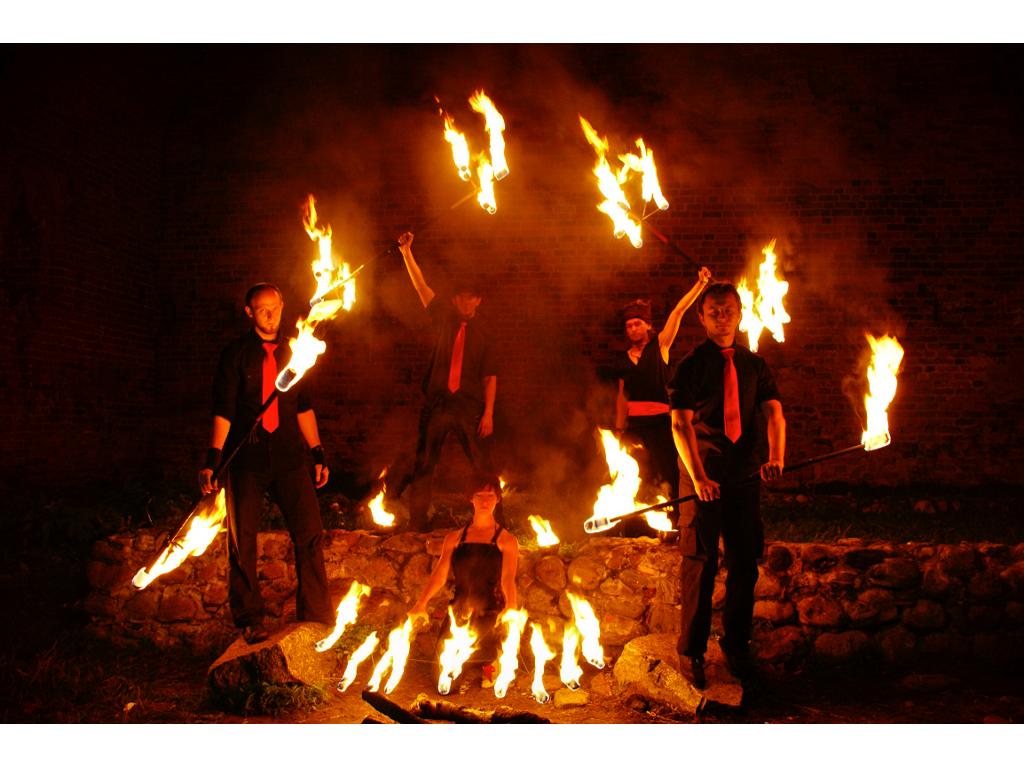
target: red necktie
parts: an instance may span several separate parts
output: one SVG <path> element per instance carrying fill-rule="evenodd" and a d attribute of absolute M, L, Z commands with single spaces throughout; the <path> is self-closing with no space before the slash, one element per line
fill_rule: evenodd
<path fill-rule="evenodd" d="M 277 364 L 274 353 L 277 343 L 263 343 L 266 355 L 263 362 L 262 373 L 262 391 L 263 403 L 274 392 L 278 373 Z M 268 432 L 274 432 L 279 424 L 278 402 L 276 398 L 260 419 L 264 429 Z"/>
<path fill-rule="evenodd" d="M 460 389 L 461 371 L 464 353 L 467 322 L 462 322 L 455 338 L 452 350 L 451 360 L 448 381 L 448 390 L 453 393 Z"/>
<path fill-rule="evenodd" d="M 742 433 L 739 400 L 739 395 L 737 374 L 733 359 L 735 348 L 721 349 L 722 354 L 725 359 L 724 370 L 724 399 L 723 403 L 725 432 L 726 436 L 734 443 L 739 439 Z"/>

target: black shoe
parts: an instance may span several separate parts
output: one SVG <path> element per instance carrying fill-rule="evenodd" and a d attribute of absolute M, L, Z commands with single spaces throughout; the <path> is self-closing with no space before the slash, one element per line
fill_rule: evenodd
<path fill-rule="evenodd" d="M 242 627 L 242 636 L 246 643 L 250 645 L 254 645 L 267 640 L 269 636 L 269 632 L 262 622 Z"/>
<path fill-rule="evenodd" d="M 679 655 L 680 668 L 680 672 L 685 679 L 694 687 L 698 689 L 704 689 L 706 685 L 706 677 L 703 656 L 693 657 Z"/>
<path fill-rule="evenodd" d="M 748 679 L 753 675 L 754 669 L 753 664 L 750 658 L 749 651 L 736 651 L 734 652 L 723 649 L 726 663 L 730 673 L 735 677 L 742 681 Z"/>

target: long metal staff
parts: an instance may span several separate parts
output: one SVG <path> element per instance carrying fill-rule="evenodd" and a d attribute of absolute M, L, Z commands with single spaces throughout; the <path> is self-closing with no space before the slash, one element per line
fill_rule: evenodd
<path fill-rule="evenodd" d="M 610 529 L 619 521 L 639 516 L 652 511 L 699 499 L 697 492 L 642 508 L 620 515 L 612 517 L 591 518 L 584 522 L 584 528 L 587 533 L 595 533 Z M 787 468 L 787 472 L 793 472 L 824 461 L 857 451 L 867 451 L 861 443 L 846 448 L 801 461 Z M 747 476 L 744 481 L 758 478 L 761 472 L 757 471 Z"/>

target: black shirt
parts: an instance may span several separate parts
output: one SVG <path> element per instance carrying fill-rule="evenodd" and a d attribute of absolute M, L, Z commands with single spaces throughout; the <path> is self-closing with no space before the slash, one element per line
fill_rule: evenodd
<path fill-rule="evenodd" d="M 424 378 L 423 390 L 429 399 L 449 393 L 448 384 L 453 345 L 462 322 L 450 300 L 435 295 L 426 308 L 435 332 L 435 341 L 430 365 Z M 490 331 L 478 316 L 467 321 L 459 393 L 483 405 L 484 401 L 483 377 L 497 376 L 497 366 Z"/>
<path fill-rule="evenodd" d="M 253 328 L 242 337 L 228 345 L 221 354 L 213 386 L 213 414 L 232 422 L 224 448 L 225 455 L 240 441 L 246 440 L 235 461 L 234 466 L 263 471 L 289 470 L 302 465 L 306 459 L 306 445 L 298 426 L 296 414 L 311 410 L 312 406 L 308 391 L 308 382 L 304 379 L 277 397 L 279 425 L 273 433 L 266 432 L 261 423 L 249 438 L 249 431 L 263 402 L 262 389 L 263 362 L 265 358 L 264 341 Z M 292 355 L 287 340 L 279 335 L 274 354 L 279 372 L 284 369 Z"/>
<path fill-rule="evenodd" d="M 657 334 L 649 330 L 648 341 L 642 351 L 638 361 L 634 364 L 627 351 L 623 351 L 617 359 L 616 374 L 624 382 L 624 392 L 628 400 L 636 402 L 643 401 L 669 404 L 667 389 L 669 367 L 663 360 Z"/>
<path fill-rule="evenodd" d="M 734 363 L 737 374 L 742 435 L 734 445 L 724 434 L 724 372 L 725 360 L 718 345 L 709 338 L 680 362 L 669 385 L 672 410 L 692 410 L 700 457 L 708 476 L 717 481 L 740 479 L 758 470 L 765 452 L 763 421 L 759 406 L 767 400 L 781 400 L 773 375 L 764 359 L 741 346 L 734 345 Z"/>

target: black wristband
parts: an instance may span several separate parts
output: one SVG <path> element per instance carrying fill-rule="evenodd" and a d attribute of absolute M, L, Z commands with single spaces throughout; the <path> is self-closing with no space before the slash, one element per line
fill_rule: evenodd
<path fill-rule="evenodd" d="M 322 445 L 318 445 L 310 449 L 314 465 L 325 465 L 325 454 Z"/>
<path fill-rule="evenodd" d="M 207 452 L 203 468 L 213 470 L 215 473 L 220 464 L 223 452 L 221 449 L 210 447 Z"/>

